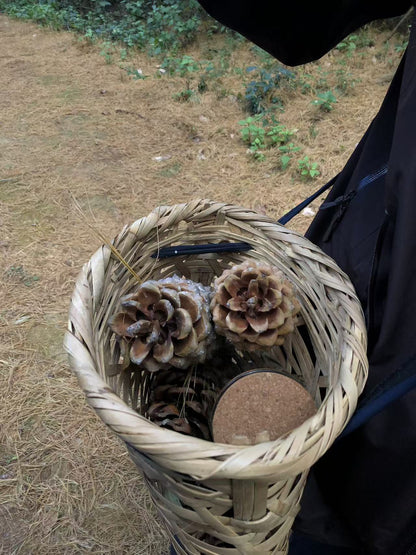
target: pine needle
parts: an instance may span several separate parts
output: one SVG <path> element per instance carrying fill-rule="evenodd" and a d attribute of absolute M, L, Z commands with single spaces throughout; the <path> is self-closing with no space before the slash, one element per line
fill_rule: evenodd
<path fill-rule="evenodd" d="M 182 400 L 182 406 L 180 410 L 180 418 L 186 418 L 186 401 L 193 399 L 193 395 L 188 399 L 188 392 L 191 388 L 191 382 L 193 378 L 197 377 L 197 367 L 194 363 L 190 368 L 187 373 L 183 386 L 186 390 L 182 395 L 183 399 Z"/>
<path fill-rule="evenodd" d="M 108 239 L 104 236 L 102 232 L 91 224 L 78 202 L 74 195 L 70 192 L 76 211 L 82 220 L 93 232 L 111 251 L 113 254 L 120 262 L 130 273 L 137 281 L 140 285 L 143 281 L 135 271 L 124 258 L 121 254 Z"/>

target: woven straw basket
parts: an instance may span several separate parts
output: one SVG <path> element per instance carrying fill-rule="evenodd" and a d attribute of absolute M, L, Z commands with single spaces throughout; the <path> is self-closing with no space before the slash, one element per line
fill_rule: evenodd
<path fill-rule="evenodd" d="M 302 236 L 275 223 L 267 216 L 236 206 L 204 200 L 196 200 L 186 204 L 159 207 L 148 216 L 127 227 L 114 239 L 113 244 L 142 279 L 156 279 L 176 274 L 207 284 L 232 263 L 240 263 L 248 257 L 267 261 L 281 269 L 295 285 L 301 305 L 301 315 L 308 331 L 308 347 L 299 330 L 288 337 L 282 347 L 275 347 L 258 365 L 271 367 L 275 361 L 290 375 L 300 378 L 317 403 L 318 412 L 293 431 L 278 440 L 250 446 L 222 445 L 161 428 L 138 413 L 143 384 L 136 376 L 113 375 L 119 354 L 113 333 L 107 325 L 108 318 L 117 310 L 120 297 L 137 287 L 137 282 L 106 245 L 99 249 L 82 269 L 73 294 L 65 343 L 72 367 L 89 403 L 104 422 L 125 442 L 132 458 L 142 473 L 178 554 L 286 554 L 292 523 L 300 507 L 300 501 L 309 468 L 326 452 L 352 416 L 367 376 L 366 341 L 365 326 L 361 308 L 349 279 L 328 256 Z M 220 242 L 245 242 L 253 246 L 249 253 L 195 254 L 160 259 L 150 257 L 161 248 L 176 245 L 193 245 Z"/>

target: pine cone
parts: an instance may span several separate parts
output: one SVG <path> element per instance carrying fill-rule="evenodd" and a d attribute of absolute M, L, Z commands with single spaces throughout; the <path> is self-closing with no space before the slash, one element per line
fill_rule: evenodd
<path fill-rule="evenodd" d="M 294 331 L 296 316 L 300 309 L 300 305 L 294 294 L 293 286 L 276 267 L 253 260 L 248 260 L 225 271 L 214 281 L 214 294 L 211 304 L 211 308 L 216 332 L 221 335 L 225 335 L 236 347 L 250 351 L 267 348 L 283 344 L 286 335 Z"/>
<path fill-rule="evenodd" d="M 182 433 L 206 439 L 211 439 L 208 422 L 217 394 L 214 384 L 203 378 L 187 375 L 182 372 L 169 370 L 159 372 L 155 377 L 155 381 L 152 385 L 152 390 L 147 415 L 150 420 L 163 427 Z"/>
<path fill-rule="evenodd" d="M 121 301 L 122 311 L 110 318 L 109 325 L 118 336 L 124 338 L 130 345 L 129 353 L 131 362 L 152 372 L 171 366 L 183 369 L 187 368 L 192 364 L 204 361 L 210 348 L 214 335 L 210 321 L 209 308 L 210 288 L 186 279 L 175 276 L 156 281 L 152 279 L 141 284 L 135 293 L 125 296 Z"/>

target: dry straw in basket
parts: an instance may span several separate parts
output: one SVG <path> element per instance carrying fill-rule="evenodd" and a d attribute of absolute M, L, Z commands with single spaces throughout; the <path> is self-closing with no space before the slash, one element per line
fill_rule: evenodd
<path fill-rule="evenodd" d="M 73 369 L 89 403 L 100 417 L 126 444 L 133 459 L 144 475 L 151 494 L 171 536 L 176 536 L 174 544 L 178 554 L 287 554 L 290 528 L 297 513 L 308 470 L 328 449 L 352 416 L 367 376 L 366 341 L 365 326 L 361 308 L 349 279 L 328 256 L 302 236 L 275 223 L 267 216 L 236 206 L 205 200 L 196 200 L 185 204 L 159 207 L 148 216 L 125 227 L 112 243 L 141 279 L 156 279 L 177 274 L 208 285 L 230 265 L 243 262 L 247 254 L 231 253 L 182 256 L 156 260 L 150 256 L 161 248 L 174 245 L 228 242 L 246 242 L 251 245 L 250 258 L 268 262 L 282 270 L 297 290 L 307 334 L 298 329 L 286 339 L 285 343 L 265 354 L 258 353 L 251 355 L 258 367 L 282 367 L 286 373 L 300 379 L 319 407 L 318 412 L 293 431 L 278 440 L 247 447 L 215 443 L 162 429 L 137 413 L 139 402 L 147 397 L 146 382 L 139 374 L 125 374 L 119 367 L 119 346 L 106 322 L 117 308 L 120 298 L 133 290 L 136 285 L 135 279 L 105 245 L 99 249 L 81 271 L 73 294 L 65 343 Z"/>

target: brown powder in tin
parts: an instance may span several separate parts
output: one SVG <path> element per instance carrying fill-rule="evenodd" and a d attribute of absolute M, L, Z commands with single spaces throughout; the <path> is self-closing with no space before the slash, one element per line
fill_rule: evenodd
<path fill-rule="evenodd" d="M 316 412 L 317 408 L 309 392 L 295 380 L 282 374 L 272 371 L 260 371 L 242 375 L 224 391 L 218 401 L 212 420 L 212 434 L 215 442 L 237 444 L 254 444 L 263 441 L 274 440 L 297 427 Z"/>

